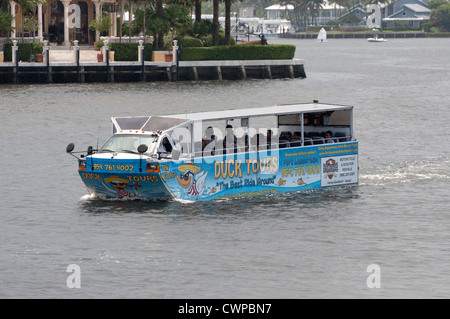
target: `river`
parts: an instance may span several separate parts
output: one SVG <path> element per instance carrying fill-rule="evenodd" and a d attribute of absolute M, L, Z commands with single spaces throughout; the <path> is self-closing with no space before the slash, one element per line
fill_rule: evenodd
<path fill-rule="evenodd" d="M 0 132 L 2 149 L 0 179 L 0 298 L 447 298 L 450 293 L 450 277 L 448 270 L 450 255 L 450 152 L 449 137 L 450 39 L 393 39 L 383 43 L 369 43 L 363 39 L 331 39 L 326 43 L 309 40 L 269 39 L 269 43 L 291 43 L 297 46 L 296 57 L 305 60 L 306 79 L 228 81 L 33 85 L 0 85 Z M 162 203 L 90 200 L 77 172 L 76 161 L 65 153 L 65 146 L 72 141 L 81 149 L 104 142 L 111 134 L 111 116 L 165 114 L 209 110 L 248 108 L 288 103 L 309 102 L 316 99 L 321 102 L 354 105 L 355 135 L 359 142 L 360 186 L 235 200 L 225 200 L 195 203 L 166 202 Z M 76 273 L 80 288 L 69 288 L 71 275 Z M 79 271 L 73 271 L 70 265 L 77 265 Z"/>

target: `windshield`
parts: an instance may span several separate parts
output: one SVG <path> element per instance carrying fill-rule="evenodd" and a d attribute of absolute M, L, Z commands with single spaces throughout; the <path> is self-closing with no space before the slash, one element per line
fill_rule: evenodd
<path fill-rule="evenodd" d="M 143 135 L 137 135 L 125 134 L 123 135 L 113 135 L 102 147 L 99 151 L 102 152 L 121 152 L 134 153 L 139 154 L 138 149 L 137 151 L 139 145 L 144 144 L 148 146 L 148 151 L 145 153 L 152 153 L 155 146 L 157 140 L 157 136 Z"/>

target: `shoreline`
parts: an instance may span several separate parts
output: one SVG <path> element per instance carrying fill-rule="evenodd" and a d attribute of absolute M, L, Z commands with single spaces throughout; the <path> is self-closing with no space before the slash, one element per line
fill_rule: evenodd
<path fill-rule="evenodd" d="M 222 61 L 180 61 L 178 66 L 171 62 L 135 62 L 67 63 L 37 63 L 21 62 L 17 64 L 13 63 L 0 63 L 0 84 L 59 83 L 130 82 L 177 81 L 230 80 L 298 78 L 306 78 L 303 59 L 293 59 L 291 60 L 244 60 Z"/>
<path fill-rule="evenodd" d="M 372 38 L 376 33 L 379 37 L 386 38 L 425 38 L 430 37 L 430 34 L 426 32 L 384 32 L 380 31 L 380 32 L 327 32 L 327 39 L 363 39 Z M 293 34 L 289 33 L 279 34 L 278 36 L 279 38 L 294 39 L 316 39 L 318 35 L 318 32 L 307 32 L 305 33 L 297 33 Z"/>

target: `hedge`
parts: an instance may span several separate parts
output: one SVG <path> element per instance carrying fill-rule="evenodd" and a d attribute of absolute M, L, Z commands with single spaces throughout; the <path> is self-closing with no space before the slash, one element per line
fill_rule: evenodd
<path fill-rule="evenodd" d="M 447 38 L 450 37 L 450 32 L 431 32 L 426 34 L 428 35 L 426 36 L 431 37 L 443 37 Z"/>
<path fill-rule="evenodd" d="M 180 55 L 180 61 L 193 61 L 216 60 L 262 60 L 293 59 L 296 47 L 293 45 L 232 45 L 230 46 L 202 47 L 197 47 L 183 48 Z"/>
<path fill-rule="evenodd" d="M 33 55 L 40 54 L 43 52 L 43 44 L 40 42 L 31 42 L 29 43 L 18 43 L 18 60 L 21 61 L 26 62 L 30 61 Z M 4 61 L 7 62 L 11 62 L 12 60 L 12 49 L 13 45 L 12 43 L 8 43 L 4 45 Z"/>
<path fill-rule="evenodd" d="M 138 57 L 139 43 L 109 43 L 109 50 L 115 52 L 114 57 L 114 61 L 138 61 Z M 152 61 L 152 45 L 149 43 L 144 43 L 144 61 Z"/>

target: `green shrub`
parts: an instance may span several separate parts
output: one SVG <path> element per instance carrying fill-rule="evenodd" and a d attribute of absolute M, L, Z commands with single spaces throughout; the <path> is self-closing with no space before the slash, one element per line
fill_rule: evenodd
<path fill-rule="evenodd" d="M 201 39 L 205 47 L 208 47 L 213 46 L 213 39 L 212 35 L 205 35 L 207 36 L 202 36 Z M 219 46 L 221 46 L 225 44 L 225 33 L 223 32 L 219 32 L 219 37 L 218 42 Z M 230 45 L 235 45 L 236 43 L 235 38 L 231 36 L 230 39 Z"/>
<path fill-rule="evenodd" d="M 202 20 L 199 22 L 195 21 L 191 29 L 187 30 L 187 32 L 190 36 L 197 37 L 205 36 L 209 34 L 212 34 L 212 21 L 210 20 Z"/>
<path fill-rule="evenodd" d="M 410 29 L 408 21 L 393 21 L 392 25 L 392 29 L 395 31 L 405 31 Z"/>
<path fill-rule="evenodd" d="M 434 32 L 432 33 L 428 33 L 428 37 L 432 37 L 434 38 L 441 37 L 450 38 L 450 32 Z"/>
<path fill-rule="evenodd" d="M 39 54 L 43 52 L 43 44 L 40 42 L 31 42 L 29 43 L 18 43 L 18 60 L 20 61 L 27 62 L 31 60 L 33 55 Z M 11 62 L 12 60 L 12 50 L 13 44 L 9 43 L 4 45 L 4 61 L 7 62 Z"/>
<path fill-rule="evenodd" d="M 180 60 L 185 61 L 221 60 L 244 60 L 291 59 L 294 57 L 295 49 L 295 45 L 232 45 L 228 46 L 221 46 L 197 48 L 198 47 L 185 48 L 181 51 Z"/>
<path fill-rule="evenodd" d="M 139 43 L 109 43 L 109 50 L 115 52 L 114 57 L 115 61 L 138 61 L 138 53 Z M 152 45 L 149 43 L 144 43 L 144 61 L 152 61 Z"/>
<path fill-rule="evenodd" d="M 203 47 L 203 43 L 200 39 L 193 37 L 189 36 L 185 36 L 183 37 L 177 38 L 178 42 L 178 46 L 181 47 L 185 48 L 186 47 Z"/>

